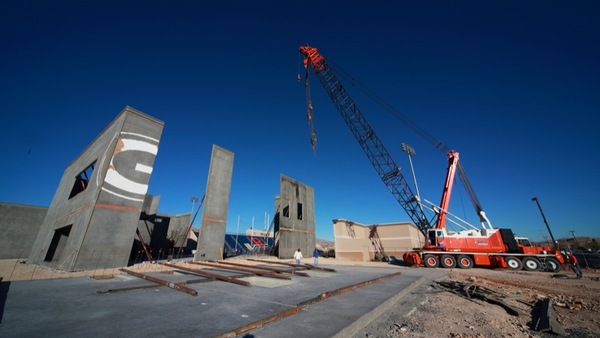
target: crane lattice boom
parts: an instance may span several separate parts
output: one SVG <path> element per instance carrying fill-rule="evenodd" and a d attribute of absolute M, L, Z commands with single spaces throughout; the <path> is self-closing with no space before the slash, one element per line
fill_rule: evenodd
<path fill-rule="evenodd" d="M 300 46 L 300 52 L 305 56 L 304 67 L 311 65 L 317 77 L 365 153 L 379 176 L 420 231 L 426 234 L 432 223 L 426 217 L 419 205 L 419 201 L 402 174 L 400 168 L 394 161 L 385 147 L 341 83 L 316 48 L 309 46 Z"/>

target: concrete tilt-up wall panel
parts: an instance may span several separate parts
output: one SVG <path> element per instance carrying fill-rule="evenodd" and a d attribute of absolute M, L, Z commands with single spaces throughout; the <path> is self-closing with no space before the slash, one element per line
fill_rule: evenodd
<path fill-rule="evenodd" d="M 202 213 L 200 235 L 198 240 L 197 249 L 195 256 L 195 260 L 217 260 L 222 259 L 225 237 L 228 209 L 233 169 L 234 153 L 213 144 L 213 146 L 206 188 L 205 197 Z"/>
<path fill-rule="evenodd" d="M 282 174 L 280 177 L 280 195 L 275 198 L 275 212 L 277 221 L 275 230 L 277 241 L 277 253 L 278 257 L 283 259 L 292 258 L 296 250 L 300 248 L 305 258 L 311 256 L 316 244 L 315 223 L 315 216 L 314 189 L 308 186 Z"/>
<path fill-rule="evenodd" d="M 57 189 L 44 222 L 34 244 L 28 262 L 44 265 L 67 271 L 72 271 L 96 268 L 111 268 L 127 265 L 128 260 L 158 148 L 164 123 L 127 106 L 117 117 L 66 169 Z"/>

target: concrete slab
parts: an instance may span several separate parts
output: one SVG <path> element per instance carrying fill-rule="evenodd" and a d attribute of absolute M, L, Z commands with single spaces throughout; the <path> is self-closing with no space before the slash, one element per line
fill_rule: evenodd
<path fill-rule="evenodd" d="M 348 266 L 327 266 L 337 270 L 326 276 L 324 271 L 308 271 L 311 277 L 293 276 L 289 284 L 276 279 L 270 283 L 266 277 L 245 278 L 254 282 L 252 287 L 206 279 L 204 283 L 194 283 L 185 285 L 199 292 L 196 297 L 131 276 L 121 275 L 111 279 L 81 278 L 0 283 L 0 337 L 80 337 L 84 336 L 103 337 L 182 336 L 215 337 L 294 307 L 323 293 L 394 273 L 401 272 L 400 276 L 369 285 L 311 304 L 298 313 L 243 334 L 255 337 L 329 337 L 341 334 L 348 337 L 377 316 L 378 311 L 384 311 L 386 303 L 393 302 L 413 286 L 445 274 L 443 270 L 409 268 L 389 265 L 374 267 Z M 156 272 L 152 276 L 177 282 L 185 280 L 202 280 L 202 277 L 187 273 L 168 274 Z M 127 291 L 102 293 L 102 290 L 123 290 Z"/>
<path fill-rule="evenodd" d="M 279 279 L 266 277 L 256 276 L 246 277 L 240 279 L 251 283 L 253 287 L 257 287 L 274 288 L 285 286 L 289 286 L 292 284 L 298 283 L 297 281 L 293 280 Z"/>
<path fill-rule="evenodd" d="M 330 272 L 324 271 L 315 270 L 311 270 L 306 272 L 310 275 L 310 277 L 326 278 L 335 276 L 335 274 Z"/>

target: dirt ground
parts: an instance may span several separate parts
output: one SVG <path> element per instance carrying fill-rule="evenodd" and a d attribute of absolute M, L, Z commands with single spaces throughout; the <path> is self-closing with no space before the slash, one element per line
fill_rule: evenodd
<path fill-rule="evenodd" d="M 559 334 L 535 331 L 539 309 L 536 305 L 542 300 L 549 299 L 560 326 L 567 337 L 600 337 L 600 270 L 584 270 L 584 279 L 576 279 L 573 272 L 565 270 L 557 274 L 545 272 L 534 272 L 481 269 L 454 269 L 449 272 L 449 277 L 421 287 L 416 293 L 419 300 L 414 302 L 416 309 L 407 315 L 407 303 L 399 303 L 378 319 L 359 332 L 355 337 L 448 337 L 457 338 L 502 337 L 558 337 Z M 474 285 L 505 295 L 505 303 L 521 313 L 517 315 L 511 315 L 501 306 L 483 301 L 471 300 L 460 293 L 455 293 L 439 286 L 438 282 Z"/>
<path fill-rule="evenodd" d="M 536 304 L 545 299 L 550 299 L 559 324 L 569 337 L 600 337 L 600 271 L 587 269 L 583 279 L 576 279 L 573 272 L 565 270 L 557 274 L 545 272 L 535 272 L 482 269 L 455 269 L 448 271 L 448 277 L 431 283 L 426 283 L 359 332 L 353 337 L 424 337 L 476 338 L 499 337 L 557 337 L 556 334 L 533 331 L 537 309 Z M 95 278 L 109 278 L 120 273 L 119 269 L 101 269 L 69 273 L 56 271 L 41 267 L 30 266 L 19 260 L 0 260 L 0 275 L 4 282 L 9 281 L 89 276 Z M 475 299 L 470 299 L 460 293 L 442 287 L 440 283 L 476 286 L 505 296 L 504 300 L 507 305 L 519 311 L 520 315 L 511 315 L 502 306 Z M 168 270 L 169 268 L 156 264 L 145 263 L 127 268 L 139 272 Z M 373 264 L 388 265 L 381 262 L 368 262 L 354 263 L 321 258 L 320 265 L 366 265 Z M 254 264 L 243 260 L 239 263 Z"/>
<path fill-rule="evenodd" d="M 0 261 L 0 276 L 4 282 L 11 281 L 20 281 L 44 279 L 54 279 L 80 277 L 88 276 L 94 278 L 111 278 L 115 275 L 124 273 L 117 268 L 107 269 L 98 269 L 73 272 L 65 272 L 44 267 L 25 264 L 26 261 L 14 259 L 5 259 Z M 158 264 L 142 263 L 126 268 L 137 272 L 156 271 L 168 270 L 169 269 Z"/>

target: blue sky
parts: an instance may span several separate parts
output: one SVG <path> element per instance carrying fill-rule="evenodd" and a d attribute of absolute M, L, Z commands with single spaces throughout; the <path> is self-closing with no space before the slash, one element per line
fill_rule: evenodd
<path fill-rule="evenodd" d="M 49 206 L 64 170 L 127 104 L 166 122 L 148 193 L 161 196 L 159 212 L 174 214 L 190 212 L 190 198 L 204 193 L 212 144 L 216 144 L 235 153 L 227 232 L 235 232 L 240 218 L 240 229 L 265 226 L 265 213 L 272 217 L 275 196 L 279 193 L 279 177 L 281 173 L 315 188 L 317 238 L 333 240 L 332 219 L 342 218 L 365 224 L 407 221 L 408 217 L 381 181 L 313 73 L 311 80 L 318 148 L 315 156 L 310 146 L 304 87 L 296 75 L 303 74 L 298 47 L 307 44 L 317 47 L 326 58 L 443 143 L 460 152 L 462 162 L 492 224 L 541 241 L 548 233 L 532 197 L 538 197 L 555 237 L 584 236 L 600 237 L 595 213 L 599 200 L 597 114 L 600 109 L 600 5 L 595 1 L 416 1 L 322 1 L 317 3 L 270 1 L 229 1 L 205 3 L 194 1 L 1 1 L 0 7 L 0 107 L 3 129 L 1 135 L 0 202 Z M 407 143 L 417 150 L 413 161 L 422 197 L 438 204 L 448 159 L 402 121 L 373 102 L 350 81 L 343 83 L 411 183 L 409 162 L 400 144 Z M 457 187 L 449 210 L 476 225 L 477 219 L 467 195 Z"/>

